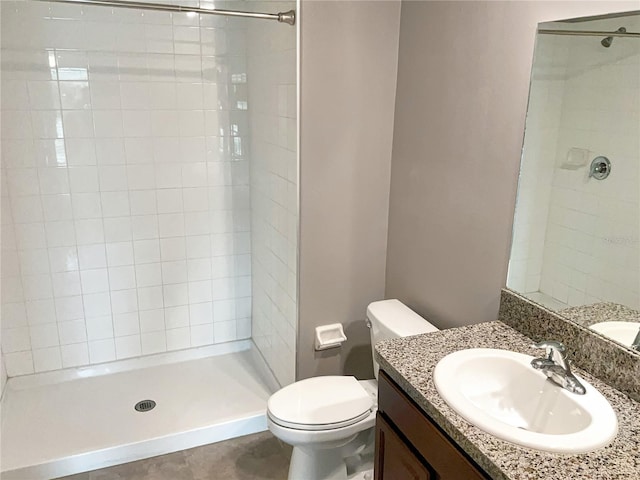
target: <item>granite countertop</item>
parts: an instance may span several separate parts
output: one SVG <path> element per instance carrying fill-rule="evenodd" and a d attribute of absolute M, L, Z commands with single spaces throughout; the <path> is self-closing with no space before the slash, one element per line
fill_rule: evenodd
<path fill-rule="evenodd" d="M 537 356 L 541 351 L 532 348 L 530 339 L 503 323 L 496 321 L 457 328 L 416 336 L 382 341 L 375 346 L 376 356 L 382 369 L 481 467 L 494 479 L 595 480 L 640 478 L 640 404 L 622 393 L 582 370 L 574 367 L 575 372 L 594 386 L 608 399 L 618 416 L 618 434 L 610 445 L 590 453 L 574 455 L 548 453 L 516 445 L 499 439 L 468 423 L 448 406 L 437 392 L 432 377 L 433 370 L 438 361 L 446 355 L 455 351 L 470 348 L 497 348 L 511 350 Z"/>
<path fill-rule="evenodd" d="M 640 322 L 640 312 L 624 305 L 608 302 L 602 302 L 594 304 L 567 308 L 560 311 L 562 315 L 579 324 L 588 327 L 601 322 L 612 321 L 635 322 Z"/>

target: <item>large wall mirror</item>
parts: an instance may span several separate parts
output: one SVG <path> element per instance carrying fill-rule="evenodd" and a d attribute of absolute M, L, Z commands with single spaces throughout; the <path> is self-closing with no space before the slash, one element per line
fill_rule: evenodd
<path fill-rule="evenodd" d="M 640 11 L 539 24 L 533 67 L 507 286 L 532 300 L 629 347 L 640 340 L 640 148 Z"/>

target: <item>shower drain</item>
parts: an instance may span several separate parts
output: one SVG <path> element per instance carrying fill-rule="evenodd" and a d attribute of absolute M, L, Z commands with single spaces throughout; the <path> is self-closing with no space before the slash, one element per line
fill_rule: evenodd
<path fill-rule="evenodd" d="M 135 405 L 135 410 L 139 412 L 144 412 L 152 410 L 156 405 L 156 402 L 152 400 L 142 400 Z"/>

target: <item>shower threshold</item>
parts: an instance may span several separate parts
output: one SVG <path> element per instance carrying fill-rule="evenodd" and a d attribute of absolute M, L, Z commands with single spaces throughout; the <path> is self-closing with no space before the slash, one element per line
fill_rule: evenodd
<path fill-rule="evenodd" d="M 1 476 L 3 480 L 25 479 L 34 480 L 55 478 L 160 455 L 266 430 L 266 403 L 277 384 L 252 342 L 246 340 L 229 344 L 173 353 L 62 372 L 55 372 L 9 379 L 2 401 L 2 421 Z M 148 410 L 151 403 L 137 411 L 135 405 L 149 400 L 156 404 Z"/>

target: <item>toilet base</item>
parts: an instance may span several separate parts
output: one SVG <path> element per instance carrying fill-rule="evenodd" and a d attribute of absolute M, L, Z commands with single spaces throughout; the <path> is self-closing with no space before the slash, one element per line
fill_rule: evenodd
<path fill-rule="evenodd" d="M 361 432 L 343 446 L 336 448 L 313 448 L 306 446 L 294 446 L 289 469 L 288 480 L 373 480 L 374 444 L 374 429 L 371 428 Z"/>
<path fill-rule="evenodd" d="M 374 478 L 374 472 L 373 468 L 371 468 L 366 470 L 357 472 L 351 475 L 348 475 L 348 480 L 373 480 Z"/>
<path fill-rule="evenodd" d="M 310 450 L 303 447 L 296 446 L 293 450 L 289 470 L 288 480 L 347 480 L 347 472 L 346 465 L 343 458 L 334 450 L 329 449 L 325 450 Z"/>
<path fill-rule="evenodd" d="M 289 468 L 288 480 L 373 480 L 373 462 L 374 458 L 372 454 L 362 456 L 358 455 L 353 459 L 347 459 L 343 458 L 334 451 L 328 450 L 319 452 L 315 450 L 311 452 L 299 447 L 294 447 Z"/>

